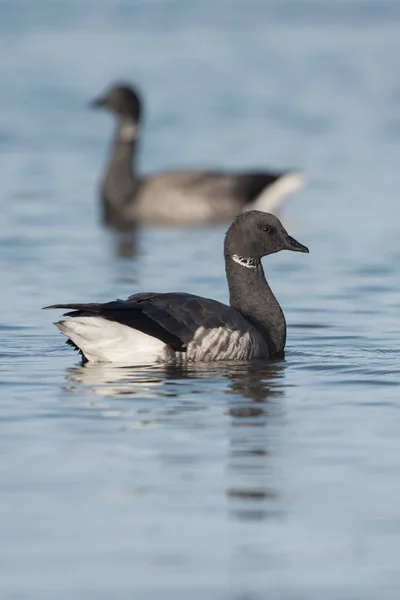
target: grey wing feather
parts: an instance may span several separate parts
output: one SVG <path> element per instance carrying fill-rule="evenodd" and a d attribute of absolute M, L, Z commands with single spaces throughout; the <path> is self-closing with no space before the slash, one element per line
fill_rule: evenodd
<path fill-rule="evenodd" d="M 195 361 L 233 360 L 245 360 L 255 357 L 268 357 L 268 347 L 261 335 L 240 313 L 231 307 L 214 300 L 187 294 L 160 294 L 140 307 L 145 314 L 175 336 L 183 341 L 186 353 L 185 358 Z"/>

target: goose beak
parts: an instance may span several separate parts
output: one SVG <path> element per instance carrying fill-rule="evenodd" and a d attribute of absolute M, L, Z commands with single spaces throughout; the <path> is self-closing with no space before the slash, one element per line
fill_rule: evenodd
<path fill-rule="evenodd" d="M 95 109 L 101 108 L 105 106 L 105 98 L 103 97 L 98 97 L 89 102 L 89 107 Z"/>
<path fill-rule="evenodd" d="M 284 248 L 285 249 L 293 251 L 305 253 L 309 253 L 309 249 L 307 247 L 300 243 L 292 237 L 288 235 L 289 236 L 286 236 Z"/>

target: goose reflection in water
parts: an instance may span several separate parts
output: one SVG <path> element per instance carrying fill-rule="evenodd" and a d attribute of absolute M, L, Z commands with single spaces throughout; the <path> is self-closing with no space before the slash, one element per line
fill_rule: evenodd
<path fill-rule="evenodd" d="M 280 476 L 274 458 L 279 450 L 283 410 L 285 362 L 256 361 L 251 363 L 217 364 L 180 367 L 170 365 L 166 367 L 116 367 L 110 364 L 76 367 L 67 371 L 65 391 L 81 394 L 86 391 L 91 395 L 91 407 L 98 410 L 103 417 L 122 419 L 133 428 L 164 427 L 167 420 L 174 426 L 188 430 L 195 424 L 208 428 L 215 425 L 214 417 L 208 413 L 213 406 L 213 397 L 217 397 L 217 410 L 221 405 L 221 396 L 229 395 L 226 413 L 229 418 L 229 426 L 224 434 L 229 440 L 229 450 L 224 469 L 225 481 L 224 490 L 228 500 L 228 513 L 231 518 L 243 520 L 262 520 L 282 517 L 283 511 L 280 490 Z M 112 400 L 131 398 L 136 402 L 122 404 Z M 97 397 L 98 401 L 93 402 L 93 396 Z"/>
<path fill-rule="evenodd" d="M 270 460 L 279 445 L 279 436 L 282 414 L 284 361 L 249 365 L 247 372 L 230 376 L 230 388 L 227 392 L 234 396 L 230 403 L 229 413 L 231 417 L 230 440 L 230 453 L 227 468 L 227 479 L 232 482 L 226 491 L 230 501 L 230 516 L 243 520 L 259 520 L 282 517 L 282 509 L 279 488 L 279 475 L 273 465 L 274 461 Z"/>

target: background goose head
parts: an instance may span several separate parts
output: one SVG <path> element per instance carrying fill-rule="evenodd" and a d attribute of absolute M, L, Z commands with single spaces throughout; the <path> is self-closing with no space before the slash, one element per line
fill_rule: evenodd
<path fill-rule="evenodd" d="M 245 212 L 237 216 L 228 230 L 225 238 L 224 251 L 225 257 L 233 257 L 236 262 L 242 261 L 243 264 L 250 260 L 257 262 L 264 256 L 278 252 L 282 250 L 288 250 L 307 253 L 309 252 L 308 248 L 300 243 L 290 236 L 277 217 L 269 213 L 254 210 Z M 246 266 L 251 266 L 251 262 L 245 265 Z"/>
<path fill-rule="evenodd" d="M 122 122 L 126 124 L 130 124 L 133 128 L 137 129 L 142 118 L 143 109 L 142 108 L 142 102 L 138 91 L 127 85 L 115 85 L 108 90 L 105 94 L 94 99 L 90 104 L 92 108 L 106 108 L 111 112 Z"/>

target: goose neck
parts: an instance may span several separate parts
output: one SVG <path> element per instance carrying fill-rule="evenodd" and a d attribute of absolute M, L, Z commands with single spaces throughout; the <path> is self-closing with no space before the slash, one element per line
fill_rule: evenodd
<path fill-rule="evenodd" d="M 241 313 L 260 331 L 267 343 L 272 355 L 277 355 L 283 352 L 286 340 L 286 324 L 284 314 L 267 281 L 261 261 L 257 259 L 225 254 L 225 265 L 230 298 L 230 305 Z"/>

